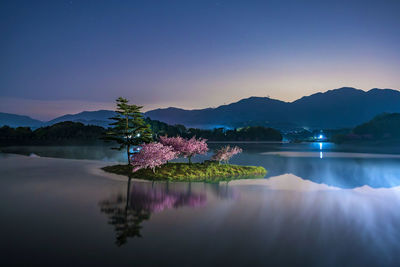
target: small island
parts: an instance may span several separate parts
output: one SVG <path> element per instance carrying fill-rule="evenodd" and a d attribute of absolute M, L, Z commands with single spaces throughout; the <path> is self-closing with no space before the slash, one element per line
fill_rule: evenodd
<path fill-rule="evenodd" d="M 103 167 L 104 171 L 116 174 L 125 175 L 130 178 L 134 178 L 151 180 L 211 182 L 229 181 L 235 179 L 258 178 L 264 177 L 267 171 L 263 167 L 251 166 L 244 166 L 228 164 L 230 159 L 235 155 L 241 153 L 242 149 L 236 146 L 225 146 L 215 150 L 210 160 L 206 160 L 200 163 L 192 163 L 192 157 L 196 155 L 205 155 L 209 150 L 206 139 L 193 137 L 189 139 L 184 138 L 180 136 L 169 137 L 165 136 L 155 136 L 149 124 L 147 124 L 142 115 L 140 106 L 132 105 L 128 104 L 128 100 L 121 98 L 117 98 L 117 105 L 116 116 L 110 119 L 116 121 L 111 124 L 112 128 L 107 132 L 103 139 L 118 144 L 118 147 L 114 148 L 120 150 L 125 149 L 127 154 L 128 161 L 128 165 L 118 165 Z M 189 163 L 182 163 L 170 162 L 178 158 L 187 158 Z"/>
<path fill-rule="evenodd" d="M 107 166 L 102 168 L 104 171 L 116 174 L 123 175 L 133 178 L 151 180 L 191 182 L 208 182 L 213 183 L 241 179 L 263 178 L 267 172 L 264 167 L 235 165 L 229 164 L 220 164 L 216 162 L 208 161 L 201 163 L 194 163 L 190 164 L 186 163 L 170 163 L 163 165 L 154 172 L 150 169 L 141 169 L 133 173 L 133 165 L 119 165 Z"/>

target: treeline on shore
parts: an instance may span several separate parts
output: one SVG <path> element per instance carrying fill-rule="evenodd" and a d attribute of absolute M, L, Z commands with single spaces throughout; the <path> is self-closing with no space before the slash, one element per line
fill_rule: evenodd
<path fill-rule="evenodd" d="M 187 128 L 183 125 L 174 125 L 174 126 L 155 120 L 151 120 L 147 118 L 146 121 L 151 127 L 153 132 L 156 136 L 164 136 L 166 135 L 171 137 L 176 136 L 180 136 L 186 138 L 190 138 L 194 136 L 198 138 L 202 138 L 206 139 L 210 141 L 282 141 L 283 138 L 281 133 L 278 130 L 271 128 L 259 126 L 251 126 L 234 129 L 227 130 L 223 128 L 216 128 L 211 130 L 205 129 L 191 128 Z"/>
<path fill-rule="evenodd" d="M 103 138 L 107 129 L 100 126 L 91 125 L 87 125 L 77 122 L 65 121 L 49 126 L 38 128 L 34 130 L 28 127 L 21 127 L 13 128 L 6 126 L 0 127 L 0 146 L 23 145 L 100 145 L 104 143 Z M 180 136 L 186 138 L 190 138 L 194 136 L 198 138 L 204 138 L 210 141 L 282 141 L 282 134 L 276 129 L 257 126 L 252 126 L 228 130 L 221 128 L 217 128 L 212 130 L 191 128 L 187 128 L 182 125 L 169 125 L 163 122 L 152 120 L 146 117 L 146 123 L 150 125 L 153 133 L 153 139 L 157 141 L 159 136 L 167 136 L 171 137 Z M 400 141 L 400 113 L 385 113 L 375 117 L 370 121 L 362 124 L 352 129 L 347 129 L 325 130 L 323 132 L 328 141 L 337 143 L 364 142 L 383 142 Z M 310 132 L 305 130 L 294 133 L 286 134 L 286 138 L 294 142 L 311 141 L 319 134 L 319 130 Z"/>
<path fill-rule="evenodd" d="M 0 127 L 0 145 L 4 146 L 19 145 L 99 145 L 104 143 L 102 139 L 106 133 L 107 129 L 100 126 L 91 125 L 87 125 L 77 122 L 65 121 L 49 126 L 38 128 L 34 130 L 28 127 L 21 127 L 13 128 L 6 126 Z M 275 129 L 257 126 L 240 128 L 240 129 L 225 130 L 221 128 L 211 130 L 190 128 L 188 129 L 182 125 L 177 125 L 173 126 L 159 121 L 151 120 L 147 118 L 145 122 L 150 125 L 153 132 L 153 137 L 156 141 L 159 136 L 171 136 L 169 137 L 180 136 L 186 138 L 190 138 L 194 136 L 198 138 L 204 138 L 210 141 L 281 141 L 282 137 L 281 133 Z"/>
<path fill-rule="evenodd" d="M 337 134 L 332 137 L 332 141 L 336 143 L 357 142 L 387 142 L 400 141 L 400 113 L 384 113 L 375 117 L 371 120 L 367 122 L 357 126 L 350 131 L 346 133 Z"/>
<path fill-rule="evenodd" d="M 8 126 L 4 126 L 0 128 L 0 145 L 4 146 L 17 145 L 92 145 L 99 144 L 103 142 L 100 138 L 104 135 L 105 131 L 103 127 L 91 125 L 85 125 L 81 123 L 68 121 L 54 124 L 50 126 L 42 127 L 33 130 L 29 127 L 22 127 L 12 128 Z"/>

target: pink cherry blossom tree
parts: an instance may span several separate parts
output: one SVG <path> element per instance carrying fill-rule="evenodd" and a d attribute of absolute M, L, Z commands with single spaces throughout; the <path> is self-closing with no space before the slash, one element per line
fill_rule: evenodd
<path fill-rule="evenodd" d="M 206 142 L 208 140 L 204 139 L 196 139 L 197 138 L 193 137 L 190 139 L 185 141 L 179 151 L 186 159 L 187 157 L 190 165 L 192 156 L 196 155 L 197 154 L 206 154 L 208 150 L 208 146 Z"/>
<path fill-rule="evenodd" d="M 229 161 L 233 156 L 242 152 L 242 149 L 236 146 L 232 147 L 228 146 L 223 147 L 215 151 L 214 155 L 212 156 L 212 160 L 216 160 L 215 161 L 228 163 Z"/>
<path fill-rule="evenodd" d="M 169 146 L 173 147 L 173 148 L 176 152 L 180 153 L 180 150 L 186 140 L 183 138 L 179 136 L 178 137 L 174 137 L 160 136 L 159 139 L 160 143 L 164 145 L 165 146 Z"/>
<path fill-rule="evenodd" d="M 204 139 L 197 139 L 194 137 L 188 140 L 181 137 L 160 137 L 160 142 L 165 145 L 167 145 L 173 147 L 176 152 L 181 156 L 188 158 L 189 164 L 191 164 L 191 159 L 194 155 L 199 154 L 206 154 L 208 150 L 208 146 L 206 142 L 208 140 Z"/>
<path fill-rule="evenodd" d="M 138 169 L 148 168 L 152 169 L 155 173 L 155 168 L 160 166 L 164 164 L 173 159 L 177 158 L 178 154 L 171 146 L 166 146 L 160 143 L 156 142 L 155 143 L 143 144 L 141 146 L 141 150 L 133 155 L 131 159 L 131 164 L 133 167 L 133 172 L 140 170 Z"/>

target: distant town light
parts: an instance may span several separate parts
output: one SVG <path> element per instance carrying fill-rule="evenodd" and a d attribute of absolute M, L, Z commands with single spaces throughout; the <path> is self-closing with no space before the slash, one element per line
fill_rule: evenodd
<path fill-rule="evenodd" d="M 325 138 L 324 137 L 321 133 L 318 138 L 321 139 Z"/>

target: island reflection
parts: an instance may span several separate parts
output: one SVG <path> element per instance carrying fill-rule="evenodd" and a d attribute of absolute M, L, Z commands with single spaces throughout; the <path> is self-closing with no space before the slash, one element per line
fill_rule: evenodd
<path fill-rule="evenodd" d="M 99 203 L 102 212 L 108 216 L 108 223 L 114 226 L 116 237 L 116 243 L 119 247 L 126 243 L 128 238 L 141 237 L 142 222 L 150 219 L 151 214 L 163 211 L 169 209 L 176 209 L 187 206 L 192 208 L 201 207 L 206 205 L 207 198 L 205 193 L 192 192 L 192 183 L 186 183 L 184 187 L 171 186 L 170 183 L 164 183 L 132 182 L 132 179 L 128 179 L 127 191 L 125 195 L 121 193 L 104 200 Z M 225 195 L 224 190 L 222 195 Z"/>

